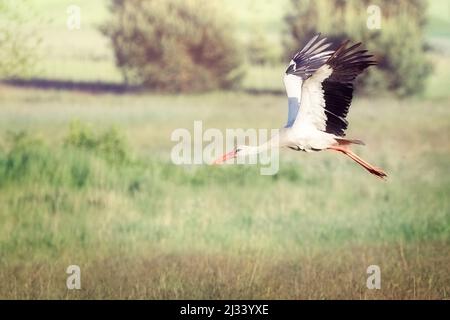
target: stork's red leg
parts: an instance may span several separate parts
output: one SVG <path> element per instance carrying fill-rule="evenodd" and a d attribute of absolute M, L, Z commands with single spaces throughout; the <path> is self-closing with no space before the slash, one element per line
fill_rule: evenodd
<path fill-rule="evenodd" d="M 365 161 L 357 155 L 350 150 L 347 145 L 338 145 L 336 146 L 332 146 L 327 149 L 329 149 L 341 152 L 345 154 L 372 174 L 384 180 L 387 176 L 387 174 L 381 169 L 372 165 Z"/>

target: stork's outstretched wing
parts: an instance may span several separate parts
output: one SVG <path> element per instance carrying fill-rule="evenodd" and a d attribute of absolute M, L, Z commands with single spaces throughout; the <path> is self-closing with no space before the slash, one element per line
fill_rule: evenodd
<path fill-rule="evenodd" d="M 353 80 L 365 69 L 371 65 L 376 65 L 372 55 L 367 54 L 367 50 L 359 50 L 361 43 L 347 47 L 349 42 L 347 41 L 340 45 L 338 49 L 331 55 L 324 65 L 319 68 L 308 78 L 302 84 L 300 104 L 300 111 L 297 115 L 296 119 L 292 125 L 293 128 L 297 129 L 305 126 L 312 125 L 318 129 L 339 136 L 344 136 L 348 123 L 346 118 L 353 95 Z"/>
<path fill-rule="evenodd" d="M 302 82 L 310 77 L 322 66 L 325 64 L 334 52 L 331 50 L 327 50 L 331 45 L 324 36 L 322 39 L 318 33 L 299 51 L 294 55 L 286 71 L 284 81 L 288 97 L 288 118 L 286 127 L 291 127 L 298 115 Z"/>

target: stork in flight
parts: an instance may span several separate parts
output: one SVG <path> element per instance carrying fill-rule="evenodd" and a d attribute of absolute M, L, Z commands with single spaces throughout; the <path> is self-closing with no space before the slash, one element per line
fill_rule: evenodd
<path fill-rule="evenodd" d="M 349 147 L 352 144 L 364 145 L 363 141 L 344 138 L 348 123 L 346 119 L 353 95 L 353 80 L 368 67 L 377 64 L 366 50 L 359 50 L 361 43 L 349 46 L 349 41 L 345 41 L 335 50 L 330 50 L 331 43 L 324 37 L 317 34 L 299 51 L 294 55 L 284 75 L 284 83 L 288 98 L 288 115 L 287 124 L 279 132 L 277 137 L 273 137 L 265 143 L 258 146 L 241 145 L 218 159 L 214 163 L 219 164 L 231 159 L 260 153 L 271 148 L 287 147 L 297 151 L 312 152 L 326 150 L 333 150 L 345 154 L 372 174 L 383 179 L 388 176 L 383 170 L 370 164 L 351 151 Z"/>

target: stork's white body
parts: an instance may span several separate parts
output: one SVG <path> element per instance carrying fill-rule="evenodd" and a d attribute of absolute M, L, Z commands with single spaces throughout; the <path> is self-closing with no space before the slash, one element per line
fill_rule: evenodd
<path fill-rule="evenodd" d="M 279 135 L 280 143 L 279 143 L 281 147 L 289 147 L 296 150 L 309 152 L 316 151 L 324 150 L 337 143 L 335 137 L 331 134 L 326 133 L 319 131 L 313 127 L 309 126 L 305 126 L 299 130 L 293 130 L 293 128 L 283 128 Z"/>
<path fill-rule="evenodd" d="M 322 92 L 321 85 L 322 81 L 331 75 L 331 69 L 326 64 L 316 71 L 315 74 L 303 82 L 301 77 L 295 75 L 289 74 L 284 75 L 284 83 L 288 98 L 288 102 L 298 100 L 299 108 L 294 112 L 291 106 L 288 111 L 289 117 L 292 118 L 291 114 L 295 113 L 295 119 L 288 119 L 287 127 L 283 128 L 279 136 L 280 146 L 284 146 L 308 152 L 326 149 L 332 145 L 336 144 L 336 136 L 325 132 L 325 113 L 323 107 L 325 103 Z"/>

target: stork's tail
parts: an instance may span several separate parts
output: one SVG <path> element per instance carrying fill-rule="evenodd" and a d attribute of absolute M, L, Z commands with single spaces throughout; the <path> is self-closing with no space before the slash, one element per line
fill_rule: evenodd
<path fill-rule="evenodd" d="M 349 140 L 343 139 L 347 141 L 343 143 L 336 146 L 332 146 L 328 149 L 335 150 L 341 152 L 345 154 L 372 174 L 382 179 L 386 179 L 387 175 L 383 170 L 370 164 L 351 151 L 348 147 L 348 144 L 353 143 L 355 142 L 348 142 L 351 141 L 360 141 L 358 140 Z"/>
<path fill-rule="evenodd" d="M 339 144 L 341 146 L 349 145 L 352 144 L 365 145 L 365 144 L 362 140 L 354 139 L 336 138 L 335 139 Z"/>

